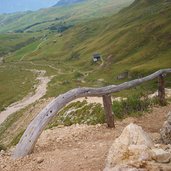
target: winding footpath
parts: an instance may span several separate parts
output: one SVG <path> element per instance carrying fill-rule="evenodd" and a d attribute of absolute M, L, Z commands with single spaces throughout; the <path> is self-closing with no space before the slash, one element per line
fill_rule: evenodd
<path fill-rule="evenodd" d="M 33 72 L 37 74 L 38 76 L 37 75 L 38 84 L 36 85 L 36 89 L 34 93 L 33 92 L 28 94 L 28 95 L 21 100 L 14 103 L 9 106 L 3 111 L 0 114 L 0 124 L 4 122 L 7 118 L 10 115 L 16 112 L 21 110 L 22 109 L 35 102 L 45 95 L 47 90 L 47 86 L 50 81 L 51 81 L 51 77 L 46 77 L 45 75 L 46 71 L 44 70 L 30 70 Z"/>
<path fill-rule="evenodd" d="M 36 49 L 31 52 L 32 53 L 36 52 L 40 47 L 41 49 L 42 44 L 47 41 L 45 40 L 41 42 L 37 45 Z M 24 58 L 29 54 L 31 53 L 27 53 L 21 57 L 19 61 L 23 61 Z"/>

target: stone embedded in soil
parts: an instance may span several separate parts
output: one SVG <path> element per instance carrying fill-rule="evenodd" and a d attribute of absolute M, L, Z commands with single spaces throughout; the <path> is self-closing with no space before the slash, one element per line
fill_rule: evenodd
<path fill-rule="evenodd" d="M 171 112 L 169 112 L 167 118 L 167 120 L 163 125 L 162 129 L 160 131 L 161 139 L 163 142 L 163 143 L 167 144 L 171 144 Z"/>
<path fill-rule="evenodd" d="M 154 158 L 153 156 L 154 160 L 155 160 L 160 163 L 169 163 L 171 159 L 171 154 L 167 152 L 162 149 L 152 149 L 152 150 L 154 153 Z"/>
<path fill-rule="evenodd" d="M 5 167 L 6 169 L 6 165 L 1 165 L 0 168 L 4 169 Z"/>
<path fill-rule="evenodd" d="M 62 125 L 58 125 L 57 128 L 64 128 L 66 126 Z"/>
<path fill-rule="evenodd" d="M 3 150 L 0 151 L 0 156 L 4 156 L 5 155 L 5 151 Z"/>
<path fill-rule="evenodd" d="M 39 164 L 43 162 L 45 160 L 43 158 L 39 157 L 37 157 L 37 163 Z"/>

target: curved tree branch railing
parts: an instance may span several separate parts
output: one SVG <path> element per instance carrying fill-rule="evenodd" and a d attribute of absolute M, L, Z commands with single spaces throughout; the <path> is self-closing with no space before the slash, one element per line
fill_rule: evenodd
<path fill-rule="evenodd" d="M 100 88 L 77 88 L 69 91 L 61 95 L 60 95 L 44 108 L 35 118 L 29 125 L 23 135 L 16 147 L 13 156 L 14 159 L 20 158 L 32 153 L 32 152 L 37 141 L 43 130 L 47 125 L 60 110 L 61 109 L 68 103 L 75 99 L 82 97 L 95 96 L 103 96 L 104 103 L 106 95 L 111 95 L 109 94 L 117 92 L 137 86 L 143 83 L 154 79 L 158 77 L 164 78 L 163 77 L 164 74 L 171 73 L 171 69 L 164 69 L 156 72 L 148 76 L 138 79 L 120 84 L 121 85 L 112 85 Z"/>

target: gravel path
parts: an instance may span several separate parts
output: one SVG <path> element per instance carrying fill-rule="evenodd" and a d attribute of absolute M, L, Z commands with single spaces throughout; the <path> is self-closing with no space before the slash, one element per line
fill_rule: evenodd
<path fill-rule="evenodd" d="M 45 75 L 46 71 L 42 70 L 31 70 L 31 71 L 36 73 L 39 75 L 37 76 L 38 84 L 36 85 L 36 89 L 33 95 L 33 93 L 30 93 L 25 97 L 21 100 L 14 103 L 7 107 L 6 110 L 2 111 L 0 114 L 0 124 L 10 115 L 13 113 L 18 111 L 24 108 L 38 100 L 46 94 L 47 89 L 47 85 L 51 79 L 50 77 L 45 77 Z"/>

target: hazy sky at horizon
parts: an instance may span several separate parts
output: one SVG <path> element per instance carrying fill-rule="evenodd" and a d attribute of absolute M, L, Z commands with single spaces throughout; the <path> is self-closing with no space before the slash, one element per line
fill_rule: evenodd
<path fill-rule="evenodd" d="M 37 10 L 41 8 L 44 8 L 52 6 L 57 3 L 58 0 L 0 0 L 0 13 L 9 13 L 22 11 L 33 10 Z"/>

